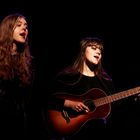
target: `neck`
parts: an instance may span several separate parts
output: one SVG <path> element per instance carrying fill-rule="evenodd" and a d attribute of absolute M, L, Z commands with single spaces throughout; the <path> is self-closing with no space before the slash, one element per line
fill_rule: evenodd
<path fill-rule="evenodd" d="M 83 68 L 82 74 L 87 76 L 91 77 L 95 76 L 95 71 L 90 69 L 87 64 L 86 66 L 86 63 L 84 63 Z"/>

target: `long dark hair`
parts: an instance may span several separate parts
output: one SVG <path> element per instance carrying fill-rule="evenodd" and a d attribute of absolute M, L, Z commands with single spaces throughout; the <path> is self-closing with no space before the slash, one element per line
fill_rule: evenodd
<path fill-rule="evenodd" d="M 76 58 L 74 62 L 71 66 L 69 66 L 58 74 L 58 76 L 63 75 L 68 75 L 66 74 L 73 75 L 83 71 L 83 65 L 85 57 L 85 51 L 88 46 L 98 45 L 99 46 L 101 51 L 103 51 L 103 44 L 102 40 L 96 37 L 85 37 L 87 38 L 83 38 L 80 42 L 80 51 Z M 101 59 L 100 61 L 97 66 L 96 66 L 94 70 L 96 75 L 100 78 L 103 78 L 107 80 L 111 80 L 111 78 L 105 71 L 102 66 Z M 75 83 L 76 83 L 80 80 L 81 74 L 80 77 L 78 79 Z"/>

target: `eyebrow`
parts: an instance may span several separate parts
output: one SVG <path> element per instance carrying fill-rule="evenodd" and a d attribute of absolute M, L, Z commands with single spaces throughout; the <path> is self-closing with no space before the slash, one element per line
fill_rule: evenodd
<path fill-rule="evenodd" d="M 102 52 L 103 50 L 103 46 L 102 46 L 98 44 L 91 44 L 87 46 L 92 47 L 93 47 L 93 46 L 101 50 Z"/>
<path fill-rule="evenodd" d="M 17 23 L 24 23 L 22 21 L 18 20 L 20 21 L 17 21 Z M 26 22 L 23 24 L 27 25 L 27 22 Z"/>

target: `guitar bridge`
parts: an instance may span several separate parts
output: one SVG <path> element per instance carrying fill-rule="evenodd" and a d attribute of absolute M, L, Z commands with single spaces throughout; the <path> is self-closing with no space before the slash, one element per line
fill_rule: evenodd
<path fill-rule="evenodd" d="M 62 116 L 63 116 L 67 123 L 70 123 L 70 119 L 68 114 L 67 111 L 63 110 L 62 112 Z"/>

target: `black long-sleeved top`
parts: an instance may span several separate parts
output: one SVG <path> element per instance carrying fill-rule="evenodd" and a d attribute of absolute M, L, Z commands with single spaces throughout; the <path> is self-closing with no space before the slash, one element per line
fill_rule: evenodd
<path fill-rule="evenodd" d="M 76 81 L 80 75 L 79 73 L 75 75 L 65 75 L 61 76 L 54 80 L 52 84 L 49 92 L 50 96 L 50 98 L 48 98 L 48 108 L 58 107 L 59 109 L 63 109 L 64 101 L 64 99 L 55 98 L 53 95 L 57 93 L 63 92 L 63 93 L 75 95 L 81 95 L 87 92 L 91 89 L 96 88 L 103 90 L 106 95 L 108 95 L 114 93 L 115 89 L 112 80 L 100 79 L 97 76 L 91 77 L 83 75 L 81 75 L 81 77 L 79 81 Z M 77 82 L 74 84 L 72 83 Z"/>
<path fill-rule="evenodd" d="M 81 95 L 81 96 L 87 93 L 88 95 L 88 91 L 94 89 L 99 89 L 103 92 L 104 96 L 105 96 L 109 95 L 115 92 L 114 84 L 113 84 L 112 80 L 108 79 L 101 79 L 97 76 L 91 77 L 83 75 L 82 75 L 79 73 L 71 75 L 62 75 L 57 77 L 52 83 L 50 87 L 49 93 L 49 97 L 47 100 L 47 109 L 55 109 L 61 111 L 64 109 L 64 103 L 65 99 L 59 98 L 54 95 L 61 93 L 72 95 Z M 100 118 L 95 121 L 89 121 L 83 128 L 80 134 L 82 133 L 83 134 L 87 135 L 88 133 L 92 134 L 91 130 L 92 131 L 97 128 L 102 128 L 106 127 L 106 119 L 104 118 Z M 95 93 L 93 92 L 93 94 L 97 94 Z M 48 119 L 47 121 L 49 121 Z M 46 103 L 46 100 L 45 101 Z M 95 123 L 92 123 L 93 122 Z"/>
<path fill-rule="evenodd" d="M 29 99 L 30 94 L 31 90 L 31 86 L 21 87 L 19 84 L 18 78 L 13 80 L 0 80 L 0 124 L 1 134 L 4 135 L 5 138 L 9 136 L 12 138 L 14 138 L 18 137 L 23 140 L 24 136 L 26 110 Z"/>
<path fill-rule="evenodd" d="M 86 139 L 87 136 L 90 136 L 94 138 L 98 138 L 100 136 L 99 134 L 99 130 L 101 134 L 105 133 L 103 131 L 107 132 L 105 138 L 106 136 L 108 137 L 109 135 L 107 131 L 108 130 L 114 130 L 118 127 L 120 127 L 121 131 L 123 128 L 135 128 L 140 122 L 138 122 L 138 112 L 134 106 L 130 106 L 131 103 L 137 105 L 137 109 L 139 104 L 140 103 L 134 103 L 134 100 L 129 101 L 129 97 L 126 105 L 122 104 L 123 101 L 128 99 L 124 99 L 124 100 L 111 103 L 111 111 L 110 113 L 105 120 L 103 119 L 93 119 L 93 122 L 92 120 L 87 122 L 86 124 L 81 130 L 73 139 L 76 137 L 76 139 L 80 138 L 81 139 Z M 58 98 L 57 99 L 54 95 L 57 93 L 61 93 L 62 92 L 68 94 L 81 95 L 85 93 L 91 89 L 98 88 L 104 91 L 105 94 L 108 95 L 115 93 L 115 89 L 112 80 L 103 79 L 99 79 L 99 77 L 98 76 L 90 77 L 83 75 L 82 75 L 80 81 L 76 82 L 78 78 L 79 74 L 76 75 L 65 75 L 61 76 L 54 80 L 53 84 L 48 93 L 50 94 L 48 99 L 47 106 L 48 109 L 54 109 L 63 110 L 64 106 L 64 99 Z M 130 116 L 127 115 L 129 114 Z"/>

